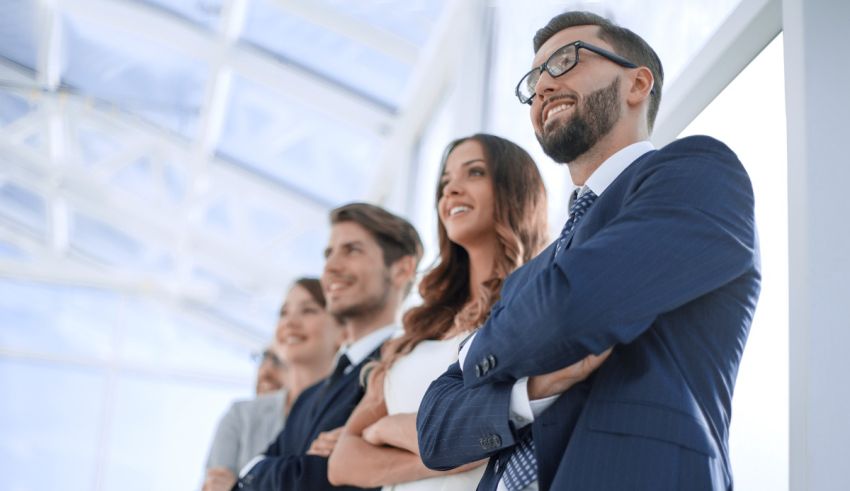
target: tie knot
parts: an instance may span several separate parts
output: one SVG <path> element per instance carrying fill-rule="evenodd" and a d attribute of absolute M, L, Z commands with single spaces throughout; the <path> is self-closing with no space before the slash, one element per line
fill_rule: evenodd
<path fill-rule="evenodd" d="M 570 216 L 574 216 L 576 215 L 581 216 L 590 206 L 596 200 L 597 196 L 593 191 L 588 189 L 588 190 L 579 196 L 575 199 L 570 207 Z"/>
<path fill-rule="evenodd" d="M 349 357 L 343 353 L 339 358 L 337 362 L 336 371 L 340 371 L 344 372 L 351 364 Z"/>
<path fill-rule="evenodd" d="M 556 253 L 559 253 L 566 243 L 568 235 L 573 231 L 577 224 L 585 213 L 597 198 L 597 196 L 593 191 L 589 189 L 573 200 L 570 206 L 570 215 L 561 233 L 556 245 Z M 578 189 L 574 192 L 578 193 Z"/>

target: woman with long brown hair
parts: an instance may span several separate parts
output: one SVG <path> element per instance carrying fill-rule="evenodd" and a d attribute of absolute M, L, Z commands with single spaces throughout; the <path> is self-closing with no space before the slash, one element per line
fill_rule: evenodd
<path fill-rule="evenodd" d="M 502 138 L 484 133 L 453 141 L 445 151 L 436 195 L 440 255 L 436 266 L 425 275 L 418 287 L 424 304 L 408 311 L 404 317 L 404 334 L 385 345 L 383 359 L 370 374 L 366 393 L 343 430 L 329 461 L 329 478 L 332 483 L 368 487 L 384 486 L 385 490 L 410 491 L 418 489 L 465 490 L 474 489 L 484 469 L 478 463 L 448 472 L 431 471 L 419 460 L 415 421 L 419 404 L 429 384 L 456 360 L 460 341 L 487 318 L 491 307 L 498 298 L 503 280 L 509 273 L 529 260 L 544 247 L 547 237 L 545 188 L 534 161 L 521 147 Z"/>

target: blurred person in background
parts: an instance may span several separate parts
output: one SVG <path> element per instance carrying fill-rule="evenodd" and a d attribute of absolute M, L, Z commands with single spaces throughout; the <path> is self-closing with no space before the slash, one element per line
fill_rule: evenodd
<path fill-rule="evenodd" d="M 351 203 L 330 211 L 331 233 L 325 252 L 325 265 L 321 280 L 328 303 L 328 310 L 343 320 L 347 344 L 339 351 L 332 375 L 305 391 L 292 407 L 286 426 L 262 457 L 249 462 L 241 471 L 237 490 L 281 491 L 340 489 L 331 485 L 328 480 L 328 458 L 332 452 L 343 427 L 365 392 L 359 381 L 361 369 L 380 356 L 381 346 L 399 330 L 397 322 L 403 300 L 411 289 L 422 252 L 421 240 L 414 227 L 406 220 L 380 207 L 366 203 Z"/>
<path fill-rule="evenodd" d="M 274 341 L 262 354 L 256 385 L 257 395 L 255 399 L 235 402 L 220 420 L 210 451 L 203 491 L 229 488 L 235 483 L 238 470 L 252 458 L 263 451 L 282 429 L 291 405 L 303 390 L 328 375 L 334 356 L 342 341 L 342 327 L 338 320 L 325 309 L 325 300 L 318 278 L 301 278 L 296 281 L 290 289 L 281 308 Z"/>

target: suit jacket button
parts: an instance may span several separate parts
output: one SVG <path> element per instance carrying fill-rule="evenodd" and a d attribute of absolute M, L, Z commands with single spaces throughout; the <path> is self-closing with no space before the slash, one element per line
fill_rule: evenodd
<path fill-rule="evenodd" d="M 494 356 L 492 355 L 488 355 L 487 358 L 489 366 L 491 369 L 496 367 L 496 360 Z"/>
<path fill-rule="evenodd" d="M 500 469 L 500 460 L 497 456 L 494 460 L 494 471 L 497 475 Z"/>
<path fill-rule="evenodd" d="M 475 367 L 475 372 L 477 377 L 480 378 L 482 375 L 482 371 L 480 365 L 476 364 Z"/>

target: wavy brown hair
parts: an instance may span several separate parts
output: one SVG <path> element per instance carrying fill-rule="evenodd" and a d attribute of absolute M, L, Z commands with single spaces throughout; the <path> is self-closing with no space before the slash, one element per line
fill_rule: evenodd
<path fill-rule="evenodd" d="M 545 187 L 535 162 L 526 151 L 511 141 L 490 134 L 477 134 L 450 142 L 443 154 L 440 175 L 444 173 L 448 156 L 462 143 L 472 140 L 478 142 L 484 150 L 485 161 L 493 183 L 495 226 L 497 250 L 492 277 L 483 282 L 477 299 L 470 299 L 470 263 L 467 251 L 461 246 L 451 241 L 442 222 L 438 220 L 439 256 L 436 265 L 421 279 L 419 291 L 424 303 L 407 311 L 403 318 L 405 333 L 387 345 L 383 358 L 390 364 L 399 356 L 408 353 L 422 340 L 441 339 L 451 332 L 461 332 L 481 325 L 488 317 L 491 306 L 498 300 L 503 280 L 511 272 L 535 256 L 547 243 L 547 201 Z M 435 197 L 435 209 L 438 205 L 444 185 L 438 184 Z"/>

